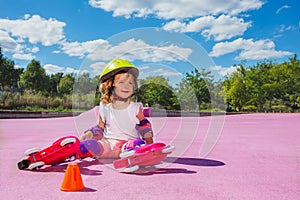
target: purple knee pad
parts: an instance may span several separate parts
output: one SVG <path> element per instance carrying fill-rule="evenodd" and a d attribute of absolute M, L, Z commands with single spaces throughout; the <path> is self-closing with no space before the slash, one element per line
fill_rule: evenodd
<path fill-rule="evenodd" d="M 83 158 L 88 157 L 99 156 L 101 155 L 103 151 L 103 147 L 102 146 L 97 140 L 93 139 L 87 139 L 80 142 L 80 157 Z"/>

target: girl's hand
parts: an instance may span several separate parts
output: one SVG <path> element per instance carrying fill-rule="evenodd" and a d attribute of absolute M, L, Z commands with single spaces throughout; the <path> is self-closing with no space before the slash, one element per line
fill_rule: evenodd
<path fill-rule="evenodd" d="M 82 141 L 93 137 L 93 133 L 90 131 L 85 132 L 83 135 L 80 136 L 79 140 Z"/>
<path fill-rule="evenodd" d="M 151 144 L 155 141 L 153 141 L 153 137 L 152 132 L 148 132 L 144 135 L 143 139 L 146 143 L 147 144 Z"/>

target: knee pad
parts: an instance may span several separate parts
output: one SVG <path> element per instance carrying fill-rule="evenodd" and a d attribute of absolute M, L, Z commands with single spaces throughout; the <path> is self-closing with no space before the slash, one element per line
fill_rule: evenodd
<path fill-rule="evenodd" d="M 80 142 L 80 153 L 79 157 L 82 158 L 88 157 L 99 156 L 103 153 L 103 148 L 102 146 L 97 140 L 93 139 L 87 139 Z"/>

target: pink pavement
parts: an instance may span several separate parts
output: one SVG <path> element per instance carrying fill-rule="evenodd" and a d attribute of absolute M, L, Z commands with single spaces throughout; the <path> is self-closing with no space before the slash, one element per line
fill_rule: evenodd
<path fill-rule="evenodd" d="M 231 115 L 224 116 L 217 122 L 221 122 L 220 136 L 211 138 L 215 141 L 207 141 L 207 134 L 214 118 L 220 118 L 220 116 L 210 117 L 171 117 L 167 118 L 157 117 L 151 118 L 156 135 L 154 140 L 176 145 L 176 151 L 172 154 L 161 164 L 155 167 L 146 168 L 132 174 L 121 173 L 113 169 L 111 160 L 100 160 L 88 159 L 77 161 L 85 187 L 84 191 L 72 192 L 64 192 L 60 190 L 67 164 L 42 168 L 38 171 L 22 171 L 17 168 L 17 163 L 22 157 L 25 150 L 34 147 L 45 148 L 58 138 L 67 135 L 80 135 L 84 129 L 95 123 L 96 108 L 75 117 L 43 119 L 0 119 L 0 193 L 1 199 L 52 199 L 103 199 L 107 200 L 114 199 L 155 199 L 160 200 L 185 199 L 239 199 L 299 199 L 300 173 L 300 114 L 253 114 Z M 214 148 L 207 152 L 205 157 L 200 157 L 200 151 L 205 142 L 211 146 L 215 143 Z"/>

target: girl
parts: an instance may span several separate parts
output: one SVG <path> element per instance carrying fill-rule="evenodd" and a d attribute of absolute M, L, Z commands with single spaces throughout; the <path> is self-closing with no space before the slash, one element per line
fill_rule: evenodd
<path fill-rule="evenodd" d="M 92 156 L 110 158 L 118 158 L 121 152 L 132 149 L 144 143 L 150 144 L 153 143 L 153 134 L 150 122 L 144 117 L 142 103 L 131 102 L 131 97 L 137 93 L 137 80 L 139 73 L 138 69 L 131 63 L 125 60 L 118 59 L 110 62 L 104 69 L 100 76 L 100 85 L 99 89 L 101 93 L 101 99 L 98 118 L 97 125 L 88 130 L 80 137 L 81 143 L 81 158 Z"/>

